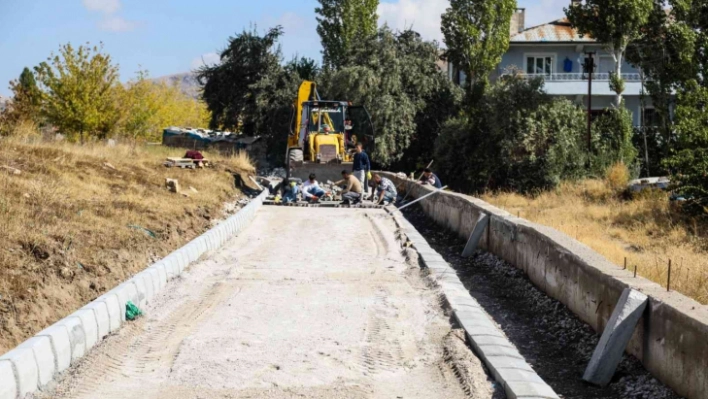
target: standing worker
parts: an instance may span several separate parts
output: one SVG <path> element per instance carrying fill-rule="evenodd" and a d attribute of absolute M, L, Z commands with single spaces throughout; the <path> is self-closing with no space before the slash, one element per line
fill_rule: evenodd
<path fill-rule="evenodd" d="M 344 170 L 346 171 L 342 171 L 342 175 L 343 179 L 335 183 L 335 185 L 344 187 L 342 194 L 343 201 L 340 205 L 345 205 L 356 204 L 360 203 L 362 198 L 362 186 L 361 182 L 348 171 Z"/>
<path fill-rule="evenodd" d="M 423 185 L 431 185 L 439 189 L 443 187 L 441 182 L 437 175 L 434 174 L 431 169 L 427 168 L 426 168 L 419 182 Z"/>
<path fill-rule="evenodd" d="M 370 174 L 371 167 L 370 160 L 367 154 L 363 149 L 362 143 L 357 143 L 353 160 L 353 173 L 361 184 L 365 183 L 365 179 L 371 180 L 371 172 Z"/>
<path fill-rule="evenodd" d="M 381 205 L 382 204 L 387 205 L 394 202 L 396 199 L 398 194 L 395 186 L 391 180 L 387 178 L 383 177 L 378 174 L 373 174 L 373 181 L 375 182 L 376 190 L 378 198 L 377 205 Z"/>

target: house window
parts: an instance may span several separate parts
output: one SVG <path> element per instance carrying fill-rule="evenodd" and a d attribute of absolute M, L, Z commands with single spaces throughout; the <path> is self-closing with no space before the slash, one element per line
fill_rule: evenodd
<path fill-rule="evenodd" d="M 651 127 L 655 127 L 660 126 L 660 118 L 658 112 L 653 108 L 645 108 L 643 111 L 643 126 Z"/>
<path fill-rule="evenodd" d="M 550 75 L 554 73 L 554 56 L 550 55 L 530 55 L 526 57 L 526 73 L 532 75 Z"/>

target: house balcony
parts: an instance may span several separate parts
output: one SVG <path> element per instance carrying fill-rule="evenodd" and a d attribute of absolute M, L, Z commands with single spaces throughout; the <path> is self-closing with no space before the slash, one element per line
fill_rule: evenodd
<path fill-rule="evenodd" d="M 519 74 L 525 79 L 543 78 L 544 82 L 544 88 L 547 93 L 552 95 L 575 96 L 588 94 L 588 83 L 587 74 L 579 73 L 554 73 L 552 74 Z M 605 95 L 612 96 L 616 94 L 609 87 L 610 77 L 610 73 L 594 73 L 593 77 L 592 90 L 593 96 L 601 96 Z M 627 73 L 621 75 L 625 82 L 625 90 L 623 94 L 629 96 L 641 95 L 642 87 L 641 75 L 638 73 Z"/>

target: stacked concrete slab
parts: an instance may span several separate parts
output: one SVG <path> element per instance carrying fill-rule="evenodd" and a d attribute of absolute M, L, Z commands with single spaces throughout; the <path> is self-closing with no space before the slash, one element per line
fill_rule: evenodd
<path fill-rule="evenodd" d="M 537 374 L 499 328 L 495 324 L 475 299 L 471 296 L 458 277 L 456 271 L 445 261 L 441 255 L 431 248 L 424 237 L 396 210 L 386 208 L 392 215 L 401 230 L 418 253 L 423 265 L 429 269 L 431 278 L 441 289 L 454 314 L 455 319 L 465 331 L 474 349 L 488 368 L 496 381 L 504 387 L 507 397 L 511 399 L 521 398 L 532 399 L 558 399 L 559 397 Z"/>
<path fill-rule="evenodd" d="M 421 207 L 427 215 L 441 226 L 455 232 L 465 240 L 469 238 L 480 216 L 484 213 L 490 217 L 488 231 L 481 236 L 480 247 L 514 265 L 525 272 L 533 283 L 551 297 L 563 303 L 582 320 L 599 332 L 603 332 L 624 290 L 629 287 L 650 297 L 647 308 L 626 350 L 638 358 L 653 375 L 681 395 L 690 399 L 708 399 L 708 308 L 694 300 L 675 292 L 667 293 L 665 288 L 622 269 L 583 244 L 554 229 L 524 220 L 499 209 L 477 198 L 456 193 L 445 192 L 421 201 Z M 431 188 L 402 179 L 391 173 L 381 173 L 397 184 L 407 185 L 413 198 L 419 198 L 431 192 Z"/>
<path fill-rule="evenodd" d="M 58 375 L 80 359 L 109 334 L 118 330 L 126 321 L 126 302 L 131 301 L 140 307 L 144 307 L 154 299 L 157 294 L 165 288 L 169 281 L 179 276 L 187 266 L 205 254 L 218 248 L 247 226 L 254 217 L 267 195 L 266 190 L 237 213 L 207 232 L 130 279 L 77 311 L 37 334 L 14 349 L 0 357 L 0 399 L 18 399 L 28 394 L 42 389 Z"/>

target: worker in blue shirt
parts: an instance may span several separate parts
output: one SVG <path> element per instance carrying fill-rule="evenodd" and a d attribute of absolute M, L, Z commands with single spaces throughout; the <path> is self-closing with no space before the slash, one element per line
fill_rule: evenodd
<path fill-rule="evenodd" d="M 363 184 L 365 184 L 365 179 L 371 180 L 371 172 L 370 174 L 371 166 L 370 161 L 368 156 L 364 150 L 362 143 L 357 143 L 356 148 L 356 152 L 353 159 L 353 175 Z"/>
<path fill-rule="evenodd" d="M 442 184 L 440 180 L 437 175 L 434 174 L 431 169 L 427 168 L 426 168 L 419 182 L 423 185 L 430 185 L 435 187 L 439 189 L 442 188 Z"/>

